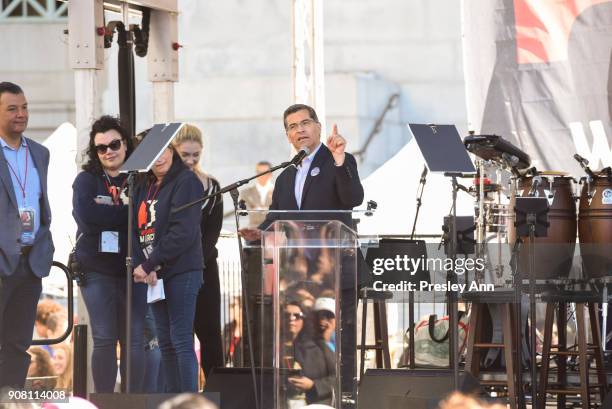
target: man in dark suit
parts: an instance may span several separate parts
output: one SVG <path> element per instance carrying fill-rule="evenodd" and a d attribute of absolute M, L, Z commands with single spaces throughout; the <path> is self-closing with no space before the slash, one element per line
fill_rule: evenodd
<path fill-rule="evenodd" d="M 364 192 L 359 177 L 355 158 L 350 154 L 345 152 L 346 140 L 338 133 L 337 126 L 333 125 L 331 134 L 327 139 L 325 145 L 321 143 L 321 125 L 313 108 L 302 104 L 294 104 L 284 111 L 284 124 L 288 140 L 297 151 L 306 148 L 309 153 L 297 167 L 291 166 L 287 168 L 277 177 L 269 210 L 351 210 L 363 202 Z M 270 214 L 260 226 L 260 230 L 252 229 L 243 229 L 240 234 L 248 240 L 256 240 L 260 238 L 260 232 L 269 226 L 276 216 Z M 340 220 L 352 228 L 352 221 L 345 215 L 324 214 L 325 218 Z"/>
<path fill-rule="evenodd" d="M 351 210 L 362 203 L 364 194 L 357 170 L 355 158 L 351 155 L 345 152 L 346 140 L 338 133 L 337 126 L 333 125 L 332 132 L 324 145 L 320 142 L 321 128 L 315 110 L 306 105 L 298 104 L 288 107 L 284 114 L 284 125 L 289 142 L 293 145 L 296 150 L 307 148 L 310 153 L 298 167 L 289 167 L 277 177 L 270 210 Z"/>
<path fill-rule="evenodd" d="M 309 153 L 297 167 L 291 166 L 285 169 L 278 177 L 275 183 L 270 210 L 298 210 L 303 212 L 310 210 L 351 210 L 363 202 L 364 191 L 359 178 L 356 161 L 352 155 L 345 152 L 346 141 L 338 132 L 337 125 L 333 125 L 331 134 L 327 139 L 325 144 L 321 144 L 321 125 L 313 108 L 302 104 L 295 104 L 286 109 L 283 117 L 287 138 L 297 151 L 306 148 Z M 341 282 L 341 342 L 342 360 L 341 365 L 342 395 L 350 399 L 354 397 L 356 369 L 355 353 L 356 349 L 356 287 L 354 266 L 348 269 L 343 262 Z M 291 215 L 283 214 L 283 218 L 319 219 L 340 220 L 348 226 L 353 227 L 351 216 L 347 214 L 322 213 L 300 214 Z M 248 240 L 256 240 L 261 236 L 260 231 L 245 229 L 240 232 Z M 259 228 L 265 230 L 278 215 L 269 215 Z"/>
<path fill-rule="evenodd" d="M 51 216 L 47 192 L 47 173 L 49 162 L 49 151 L 43 146 L 23 136 L 28 124 L 28 112 L 27 101 L 21 88 L 13 83 L 1 82 L 0 87 L 0 215 L 2 222 L 0 233 L 0 387 L 23 388 L 30 361 L 27 351 L 31 344 L 38 300 L 42 289 L 41 278 L 49 275 L 54 249 L 50 229 Z"/>

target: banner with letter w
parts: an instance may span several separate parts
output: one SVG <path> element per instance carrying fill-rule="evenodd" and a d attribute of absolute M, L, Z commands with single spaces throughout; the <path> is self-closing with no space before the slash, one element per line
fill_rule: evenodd
<path fill-rule="evenodd" d="M 463 0 L 464 63 L 469 127 L 478 134 L 497 134 L 511 141 L 530 155 L 539 170 L 564 170 L 579 176 L 582 172 L 572 156 L 577 153 L 589 160 L 591 168 L 595 170 L 612 165 L 612 0 Z"/>

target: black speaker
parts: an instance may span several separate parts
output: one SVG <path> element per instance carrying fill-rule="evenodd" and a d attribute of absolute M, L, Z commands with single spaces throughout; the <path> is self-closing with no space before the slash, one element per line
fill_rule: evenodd
<path fill-rule="evenodd" d="M 255 398 L 251 368 L 213 368 L 206 381 L 205 390 L 206 393 L 219 393 L 220 409 L 234 409 L 255 408 Z M 259 409 L 273 409 L 273 373 L 271 368 L 255 368 L 258 395 L 262 403 Z"/>
<path fill-rule="evenodd" d="M 453 391 L 453 372 L 447 369 L 433 370 L 374 369 L 368 369 L 360 383 L 358 398 L 358 409 L 436 409 L 439 402 Z M 459 391 L 466 393 L 477 393 L 481 390 L 478 380 L 468 373 L 461 373 Z"/>
<path fill-rule="evenodd" d="M 176 396 L 178 394 L 165 394 L 161 393 L 151 394 L 135 394 L 113 393 L 93 393 L 89 395 L 89 400 L 100 409 L 157 409 L 161 403 Z M 213 393 L 204 393 L 203 396 L 219 406 L 219 394 Z"/>
<path fill-rule="evenodd" d="M 155 409 L 163 402 L 175 396 L 175 394 L 133 394 L 111 393 L 93 393 L 89 395 L 89 400 L 100 409 Z"/>

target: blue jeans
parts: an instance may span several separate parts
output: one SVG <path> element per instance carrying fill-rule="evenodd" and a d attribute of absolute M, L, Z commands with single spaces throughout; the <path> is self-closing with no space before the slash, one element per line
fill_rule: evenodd
<path fill-rule="evenodd" d="M 152 305 L 162 357 L 162 366 L 166 387 L 166 392 L 170 393 L 189 392 L 197 392 L 198 384 L 198 364 L 194 348 L 193 327 L 197 295 L 202 283 L 202 270 L 196 270 L 176 275 L 164 282 L 165 300 L 159 301 Z"/>
<path fill-rule="evenodd" d="M 86 285 L 81 287 L 81 292 L 89 313 L 93 339 L 92 366 L 93 377 L 96 393 L 113 393 L 117 375 L 116 346 L 118 340 L 121 347 L 121 354 L 120 367 L 122 379 L 125 379 L 126 326 L 125 322 L 126 306 L 126 281 L 125 277 L 107 275 L 94 272 L 86 272 Z M 142 382 L 144 375 L 144 343 L 143 338 L 147 285 L 142 283 L 133 283 L 132 299 L 131 352 L 131 369 L 130 392 L 142 392 L 143 388 Z"/>
<path fill-rule="evenodd" d="M 163 379 L 161 372 L 161 353 L 159 346 L 152 309 L 150 303 L 147 308 L 147 312 L 145 318 L 145 329 L 144 333 L 145 353 L 145 374 L 143 382 L 143 388 L 145 393 L 162 393 L 165 391 Z"/>

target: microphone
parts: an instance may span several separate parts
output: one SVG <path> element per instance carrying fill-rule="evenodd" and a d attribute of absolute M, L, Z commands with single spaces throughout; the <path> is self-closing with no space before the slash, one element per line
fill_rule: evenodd
<path fill-rule="evenodd" d="M 505 152 L 503 153 L 502 154 L 502 159 L 507 166 L 511 168 L 515 167 L 519 162 L 519 158 L 517 156 L 509 154 Z"/>
<path fill-rule="evenodd" d="M 428 172 L 427 166 L 425 165 L 424 164 L 424 168 L 421 175 L 420 180 L 421 183 L 424 183 L 425 181 L 426 176 Z"/>
<path fill-rule="evenodd" d="M 588 165 L 589 163 L 589 161 L 585 158 L 578 154 L 574 154 L 573 156 L 575 160 L 576 160 L 582 165 Z"/>
<path fill-rule="evenodd" d="M 538 175 L 538 176 L 533 177 L 532 185 L 530 190 L 528 194 L 529 197 L 539 197 L 539 192 L 537 191 L 539 187 L 542 182 L 542 177 Z"/>
<path fill-rule="evenodd" d="M 592 180 L 596 177 L 595 176 L 594 174 L 588 166 L 589 162 L 587 159 L 578 154 L 574 154 L 576 155 L 573 155 L 574 159 L 579 163 L 582 168 Z"/>
<path fill-rule="evenodd" d="M 296 166 L 300 165 L 300 164 L 304 158 L 310 154 L 310 150 L 306 147 L 302 147 L 298 153 L 294 156 L 290 162 L 292 165 Z"/>

